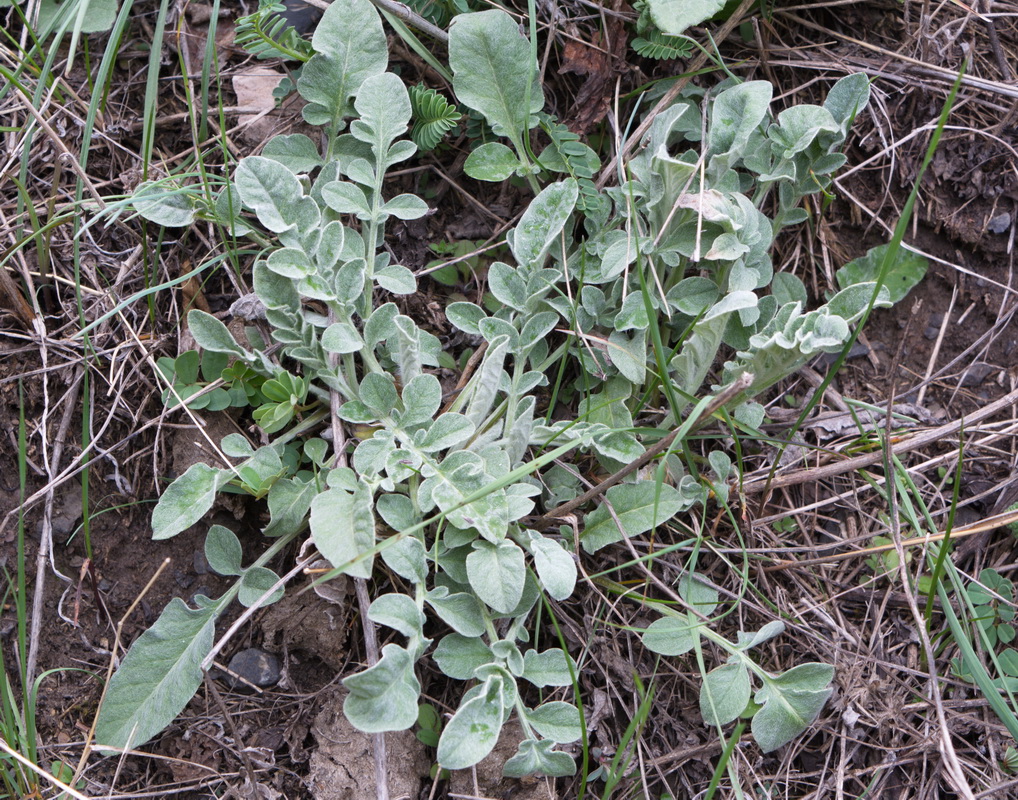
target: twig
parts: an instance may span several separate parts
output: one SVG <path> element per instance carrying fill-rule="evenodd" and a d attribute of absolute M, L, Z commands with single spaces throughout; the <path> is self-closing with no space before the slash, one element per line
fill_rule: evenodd
<path fill-rule="evenodd" d="M 254 788 L 257 784 L 255 769 L 243 741 L 232 715 L 227 708 L 221 694 L 206 671 L 202 676 L 207 689 L 212 695 L 231 731 L 239 754 L 251 787 L 251 796 L 255 796 Z"/>
<path fill-rule="evenodd" d="M 391 13 L 409 25 L 430 36 L 446 44 L 450 41 L 448 33 L 417 14 L 406 5 L 392 0 L 370 0 L 373 4 L 381 10 Z M 328 9 L 331 4 L 322 0 L 304 0 L 309 5 L 321 9 Z"/>
<path fill-rule="evenodd" d="M 670 446 L 682 428 L 680 426 L 650 447 L 639 457 L 581 495 L 532 520 L 531 524 L 536 526 L 553 524 L 553 520 L 562 519 L 579 507 L 602 494 L 609 488 L 617 484 L 628 475 L 644 466 Z M 713 398 L 688 429 L 690 433 L 706 422 L 716 411 L 746 390 L 752 383 L 754 376 L 745 372 L 734 382 L 726 387 Z"/>
<path fill-rule="evenodd" d="M 480 362 L 482 357 L 489 343 L 485 340 L 478 347 L 468 360 L 458 380 L 456 385 L 450 393 L 450 399 L 440 412 L 443 414 L 449 411 L 456 400 L 469 381 L 474 371 Z"/>
<path fill-rule="evenodd" d="M 940 679 L 936 670 L 936 660 L 927 625 L 918 605 L 907 568 L 908 560 L 905 555 L 901 533 L 901 524 L 898 512 L 898 494 L 889 484 L 887 494 L 889 505 L 890 527 L 894 546 L 898 556 L 898 572 L 904 593 L 917 630 L 928 668 L 930 698 L 939 723 L 940 750 L 954 789 L 964 800 L 974 800 L 974 796 L 960 764 L 955 750 L 940 691 Z M 894 396 L 893 373 L 891 395 L 887 404 L 887 417 L 885 427 L 885 445 L 883 449 L 885 474 L 889 476 L 894 468 L 891 451 L 887 446 L 890 442 Z"/>
<path fill-rule="evenodd" d="M 863 40 L 845 35 L 811 22 L 794 14 L 783 11 L 775 11 L 775 14 L 786 18 L 795 24 L 839 39 L 861 48 L 913 66 L 920 72 L 950 84 L 957 78 L 957 71 L 941 67 L 874 45 Z M 1000 96 L 1014 98 L 1018 98 L 1018 88 L 1002 82 L 989 80 L 966 74 L 962 79 L 962 85 Z"/>
<path fill-rule="evenodd" d="M 783 475 L 776 476 L 769 483 L 765 477 L 742 485 L 743 494 L 753 494 L 800 484 L 809 481 L 822 480 L 876 464 L 882 460 L 882 453 L 878 451 L 822 466 L 799 470 Z M 962 426 L 969 431 L 985 419 L 1018 402 L 1018 389 L 961 419 L 933 429 L 921 432 L 895 443 L 889 451 L 897 455 L 914 450 L 958 433 Z"/>
<path fill-rule="evenodd" d="M 379 652 L 375 626 L 368 616 L 368 611 L 370 604 L 366 580 L 362 578 L 356 578 L 354 582 L 359 606 L 367 656 L 369 666 L 376 664 L 379 659 Z M 377 800 L 389 800 L 386 742 L 384 733 L 374 733 L 372 737 Z"/>
<path fill-rule="evenodd" d="M 50 485 L 43 516 L 43 523 L 36 560 L 36 580 L 33 594 L 29 646 L 26 663 L 26 674 L 28 683 L 34 680 L 38 656 L 38 646 L 43 614 L 42 609 L 46 583 L 46 561 L 52 557 L 53 550 L 52 539 L 52 516 L 54 496 L 53 487 Z M 52 482 L 53 472 L 58 469 L 67 433 L 69 429 L 73 413 L 77 406 L 71 399 L 71 393 L 77 391 L 84 374 L 83 368 L 79 367 L 65 401 L 64 412 L 54 439 L 52 453 L 47 461 L 48 475 Z M 71 581 L 59 572 L 54 562 L 53 567 L 54 573 L 66 581 Z M 45 439 L 49 437 L 44 424 L 39 434 Z"/>
<path fill-rule="evenodd" d="M 762 568 L 763 572 L 780 571 L 796 567 L 838 562 L 843 560 L 887 552 L 896 549 L 896 545 L 892 543 L 883 545 L 876 545 L 852 551 L 806 559 L 781 561 Z M 992 530 L 1018 522 L 1018 511 L 989 517 L 971 525 L 952 529 L 949 536 L 952 541 Z M 918 536 L 901 540 L 902 547 L 918 546 L 930 543 L 942 541 L 948 536 L 947 532 L 939 532 L 934 534 Z"/>

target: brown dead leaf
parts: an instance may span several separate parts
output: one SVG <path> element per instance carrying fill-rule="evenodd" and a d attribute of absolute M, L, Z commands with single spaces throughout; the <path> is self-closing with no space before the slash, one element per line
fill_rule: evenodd
<path fill-rule="evenodd" d="M 586 76 L 584 83 L 580 86 L 574 103 L 564 122 L 570 130 L 581 135 L 585 134 L 601 121 L 608 112 L 617 77 L 631 70 L 625 59 L 628 37 L 623 22 L 613 16 L 607 21 L 604 36 L 600 31 L 594 34 L 588 44 L 575 31 L 565 44 L 560 72 Z"/>
<path fill-rule="evenodd" d="M 237 99 L 237 105 L 246 111 L 237 115 L 237 123 L 240 127 L 239 137 L 249 144 L 257 145 L 272 135 L 276 126 L 276 120 L 272 114 L 277 103 L 272 93 L 284 77 L 283 72 L 258 64 L 237 72 L 233 78 L 233 86 Z"/>

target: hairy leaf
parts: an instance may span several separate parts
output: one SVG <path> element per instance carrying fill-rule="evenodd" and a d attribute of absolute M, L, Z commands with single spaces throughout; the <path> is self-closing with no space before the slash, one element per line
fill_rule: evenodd
<path fill-rule="evenodd" d="M 187 607 L 181 599 L 173 598 L 155 623 L 136 640 L 111 680 L 97 721 L 96 742 L 100 747 L 133 748 L 140 746 L 172 722 L 194 695 L 202 681 L 201 662 L 212 650 L 217 606 L 212 606 L 197 610 Z"/>
<path fill-rule="evenodd" d="M 522 133 L 535 125 L 537 120 L 532 116 L 544 106 L 543 92 L 529 41 L 520 34 L 518 24 L 507 14 L 499 9 L 455 16 L 450 29 L 449 62 L 453 72 L 453 87 L 458 99 L 467 106 L 483 114 L 495 133 L 518 141 Z M 530 104 L 525 105 L 529 87 Z"/>
<path fill-rule="evenodd" d="M 152 521 L 153 539 L 160 540 L 170 538 L 185 530 L 197 522 L 211 509 L 218 491 L 233 477 L 232 471 L 214 468 L 202 463 L 196 463 L 180 476 L 164 491 L 152 513 Z"/>

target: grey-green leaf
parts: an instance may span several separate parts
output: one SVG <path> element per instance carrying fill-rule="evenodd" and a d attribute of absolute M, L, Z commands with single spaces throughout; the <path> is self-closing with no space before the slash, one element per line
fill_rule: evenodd
<path fill-rule="evenodd" d="M 464 415 L 453 412 L 448 412 L 438 417 L 429 429 L 420 444 L 421 449 L 427 452 L 437 452 L 460 444 L 472 435 L 475 429 L 474 423 Z"/>
<path fill-rule="evenodd" d="M 776 677 L 765 680 L 764 686 L 755 694 L 755 701 L 764 706 L 754 715 L 751 726 L 754 737 L 764 752 L 770 752 L 782 746 L 805 731 L 819 715 L 825 703 L 832 693 L 830 685 L 835 670 L 832 666 L 820 663 L 807 663 L 795 667 Z"/>
<path fill-rule="evenodd" d="M 375 272 L 374 278 L 380 287 L 393 294 L 400 295 L 406 295 L 413 294 L 417 289 L 416 279 L 411 271 L 402 265 L 391 265 Z"/>
<path fill-rule="evenodd" d="M 222 576 L 233 576 L 240 575 L 242 571 L 242 545 L 234 532 L 221 525 L 214 525 L 209 528 L 204 547 L 205 558 L 212 570 Z"/>
<path fill-rule="evenodd" d="M 556 686 L 568 686 L 572 684 L 576 668 L 569 656 L 562 649 L 551 649 L 540 652 L 528 649 L 524 655 L 524 669 L 522 677 L 537 687 Z M 571 663 L 573 668 L 572 673 L 570 669 Z"/>
<path fill-rule="evenodd" d="M 576 768 L 574 760 L 566 753 L 554 750 L 554 741 L 531 739 L 524 739 L 518 746 L 518 752 L 505 763 L 502 773 L 507 777 L 519 778 L 538 772 L 551 777 L 563 777 L 575 774 Z"/>
<path fill-rule="evenodd" d="M 546 703 L 527 713 L 527 720 L 540 735 L 557 743 L 569 743 L 581 738 L 581 728 L 579 711 L 574 705 L 561 701 L 554 701 Z"/>
<path fill-rule="evenodd" d="M 97 721 L 96 741 L 99 746 L 126 748 L 138 747 L 165 728 L 186 706 L 202 681 L 201 662 L 212 649 L 217 606 L 197 610 L 189 609 L 180 598 L 173 598 L 155 623 L 137 639 L 111 680 Z"/>
<path fill-rule="evenodd" d="M 529 547 L 532 553 L 536 570 L 542 585 L 552 598 L 558 600 L 565 600 L 572 594 L 577 578 L 577 567 L 572 555 L 555 541 L 536 535 L 532 537 Z"/>
<path fill-rule="evenodd" d="M 244 204 L 253 209 L 261 223 L 272 232 L 281 233 L 292 228 L 295 223 L 295 209 L 304 197 L 303 189 L 296 175 L 277 161 L 259 156 L 251 156 L 241 160 L 236 169 L 234 180 Z"/>
<path fill-rule="evenodd" d="M 474 677 L 475 670 L 479 667 L 494 661 L 494 656 L 486 644 L 478 637 L 461 635 L 460 633 L 453 633 L 444 637 L 433 653 L 433 659 L 443 673 L 457 680 L 468 680 Z"/>
<path fill-rule="evenodd" d="M 519 158 L 513 153 L 511 149 L 498 142 L 489 142 L 479 146 L 472 151 L 464 164 L 463 170 L 468 176 L 477 180 L 489 182 L 501 182 L 510 178 L 521 165 Z"/>
<path fill-rule="evenodd" d="M 331 325 L 322 333 L 321 340 L 322 347 L 328 352 L 341 354 L 359 352 L 364 345 L 359 334 L 354 326 L 348 322 L 336 322 Z"/>
<path fill-rule="evenodd" d="M 201 310 L 193 309 L 188 313 L 188 326 L 197 343 L 205 350 L 233 355 L 242 358 L 247 358 L 247 353 L 237 343 L 228 329 L 219 319 Z"/>
<path fill-rule="evenodd" d="M 467 556 L 466 565 L 471 587 L 481 600 L 497 612 L 506 613 L 511 612 L 518 604 L 522 596 L 526 573 L 525 559 L 522 550 L 513 542 L 504 539 L 496 545 L 486 541 L 479 541 L 474 544 L 474 551 Z"/>
<path fill-rule="evenodd" d="M 163 492 L 152 514 L 153 539 L 159 540 L 171 538 L 197 522 L 211 509 L 218 491 L 229 481 L 233 474 L 232 471 L 214 468 L 202 463 L 195 463 Z"/>
<path fill-rule="evenodd" d="M 464 769 L 476 764 L 489 754 L 497 742 L 503 721 L 502 681 L 493 675 L 485 682 L 482 692 L 462 705 L 443 730 L 437 752 L 437 760 L 442 767 L 449 769 Z"/>
<path fill-rule="evenodd" d="M 424 216 L 429 210 L 427 203 L 422 199 L 412 194 L 404 193 L 392 198 L 383 205 L 382 211 L 402 220 L 414 220 Z"/>
<path fill-rule="evenodd" d="M 407 595 L 399 593 L 388 593 L 378 597 L 372 602 L 368 612 L 369 618 L 373 621 L 391 628 L 409 638 L 422 635 L 423 626 L 425 619 L 424 614 L 420 611 L 412 598 Z"/>
<path fill-rule="evenodd" d="M 408 651 L 394 643 L 382 647 L 382 658 L 374 665 L 368 669 L 344 679 L 343 683 L 350 692 L 344 702 L 344 712 L 350 722 L 360 730 L 369 733 L 404 730 L 413 725 L 417 718 L 417 702 L 420 692 L 420 685 L 413 673 L 413 660 Z"/>
<path fill-rule="evenodd" d="M 438 378 L 430 374 L 417 375 L 403 387 L 401 394 L 405 411 L 401 415 L 399 419 L 400 425 L 406 427 L 422 424 L 432 419 L 441 406 L 442 394 L 442 388 Z"/>
<path fill-rule="evenodd" d="M 259 607 L 263 607 L 276 602 L 284 595 L 283 586 L 275 587 L 279 579 L 276 573 L 265 567 L 255 566 L 246 570 L 242 577 L 238 593 L 238 601 L 247 608 L 256 605 L 265 593 L 272 589 L 271 593 L 261 602 Z"/>
<path fill-rule="evenodd" d="M 339 131 L 342 118 L 353 113 L 351 99 L 369 76 L 384 72 L 388 62 L 388 46 L 379 15 L 369 0 L 338 0 L 330 5 L 317 26 L 312 41 L 316 53 L 304 66 L 297 85 L 300 93 L 308 102 L 303 113 L 306 120 L 312 124 L 332 127 L 334 133 Z"/>
<path fill-rule="evenodd" d="M 627 536 L 631 537 L 639 535 L 668 520 L 680 510 L 683 504 L 679 492 L 673 487 L 653 481 L 643 481 L 639 483 L 613 486 L 605 494 L 624 530 L 620 531 L 608 508 L 603 504 L 586 516 L 580 543 L 588 553 L 592 553 Z"/>
<path fill-rule="evenodd" d="M 643 641 L 645 646 L 652 651 L 667 656 L 676 656 L 684 654 L 692 649 L 699 635 L 698 630 L 704 623 L 692 614 L 687 613 L 684 617 L 666 616 L 654 621 L 646 630 L 643 635 Z"/>
<path fill-rule="evenodd" d="M 390 376 L 372 372 L 365 376 L 360 387 L 361 401 L 382 417 L 389 415 L 397 405 L 398 397 L 393 380 Z"/>
<path fill-rule="evenodd" d="M 276 136 L 269 140 L 261 151 L 263 156 L 278 161 L 296 174 L 306 174 L 322 165 L 322 159 L 317 148 L 310 138 L 302 134 Z"/>
<path fill-rule="evenodd" d="M 479 637 L 486 631 L 482 607 L 475 596 L 466 592 L 449 593 L 447 587 L 437 587 L 426 594 L 425 600 L 434 610 L 441 620 L 451 627 L 455 631 L 465 637 Z"/>
<path fill-rule="evenodd" d="M 544 99 L 529 41 L 521 35 L 517 23 L 502 10 L 490 10 L 455 16 L 450 29 L 449 60 L 453 73 L 453 88 L 458 99 L 465 105 L 483 114 L 496 134 L 518 140 L 522 132 L 533 126 L 531 116 L 543 107 Z M 529 88 L 529 108 L 525 103 Z"/>
<path fill-rule="evenodd" d="M 705 723 L 709 725 L 724 725 L 736 719 L 746 708 L 750 700 L 751 688 L 749 673 L 743 663 L 729 663 L 714 669 L 705 676 L 700 693 L 700 709 Z"/>
<path fill-rule="evenodd" d="M 494 262 L 488 268 L 488 280 L 491 293 L 501 303 L 518 311 L 525 311 L 527 298 L 526 284 L 514 268 L 503 262 Z"/>
<path fill-rule="evenodd" d="M 649 0 L 647 4 L 654 24 L 658 29 L 667 34 L 676 35 L 684 33 L 688 28 L 702 23 L 721 11 L 725 4 L 725 0 Z"/>
<path fill-rule="evenodd" d="M 719 94 L 712 107 L 712 117 L 708 134 L 708 142 L 709 152 L 713 154 L 728 154 L 733 160 L 741 155 L 753 131 L 756 130 L 767 114 L 773 91 L 771 84 L 766 81 L 750 81 L 729 87 Z"/>
<path fill-rule="evenodd" d="M 370 491 L 359 483 L 357 490 L 352 493 L 339 489 L 331 489 L 316 496 L 311 505 L 310 523 L 312 538 L 319 551 L 333 566 L 354 577 L 370 578 L 374 545 L 374 519 Z"/>
<path fill-rule="evenodd" d="M 183 189 L 177 186 L 163 182 L 143 182 L 135 190 L 130 200 L 137 211 L 144 219 L 166 227 L 186 227 L 195 220 L 197 208 L 192 191 Z"/>
<path fill-rule="evenodd" d="M 836 271 L 835 277 L 842 290 L 858 284 L 876 281 L 886 258 L 888 262 L 884 286 L 888 290 L 891 303 L 898 303 L 924 278 L 929 265 L 925 258 L 900 246 L 892 255 L 887 254 L 891 245 L 885 244 L 870 249 L 864 256 L 853 260 Z"/>
<path fill-rule="evenodd" d="M 578 185 L 575 179 L 569 178 L 545 187 L 530 204 L 517 225 L 510 243 L 514 255 L 521 266 L 540 266 L 549 251 L 558 238 L 575 207 L 579 194 Z"/>

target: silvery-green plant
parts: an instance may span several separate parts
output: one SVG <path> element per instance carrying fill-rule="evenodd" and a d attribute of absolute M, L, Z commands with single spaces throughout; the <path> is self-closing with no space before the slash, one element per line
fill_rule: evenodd
<path fill-rule="evenodd" d="M 565 537 L 528 526 L 540 495 L 549 503 L 568 501 L 579 492 L 569 475 L 551 463 L 572 450 L 586 450 L 612 469 L 645 453 L 634 427 L 633 408 L 655 380 L 676 398 L 669 413 L 676 422 L 701 391 L 723 343 L 736 351 L 722 380 L 750 372 L 757 378 L 733 405 L 737 417 L 756 425 L 763 410 L 744 402 L 824 350 L 838 349 L 873 295 L 872 282 L 847 287 L 818 310 L 804 313 L 805 290 L 795 278 L 774 276 L 768 253 L 775 229 L 801 220 L 800 197 L 824 189 L 843 157 L 833 152 L 869 93 L 865 79 L 854 75 L 836 84 L 825 106 L 796 107 L 771 118 L 767 83 L 725 84 L 710 98 L 690 91 L 655 121 L 645 150 L 630 162 L 626 182 L 597 199 L 584 186 L 586 218 L 579 221 L 580 185 L 573 175 L 540 189 L 506 240 L 515 263 L 492 263 L 487 276 L 497 312 L 464 301 L 447 307 L 448 321 L 486 347 L 468 382 L 450 399 L 433 373 L 442 356 L 440 342 L 385 297 L 416 292 L 416 278 L 384 249 L 387 222 L 421 218 L 429 209 L 416 195 L 387 193 L 386 173 L 413 156 L 417 147 L 405 138 L 412 113 L 408 90 L 387 68 L 386 40 L 378 14 L 368 0 L 337 0 L 324 14 L 298 82 L 306 120 L 324 130 L 321 148 L 303 135 L 280 136 L 237 165 L 232 180 L 213 206 L 148 184 L 138 192 L 138 212 L 158 221 L 211 217 L 264 247 L 252 275 L 276 347 L 253 335 L 240 344 L 216 317 L 192 310 L 188 325 L 201 348 L 233 358 L 230 375 L 260 375 L 258 422 L 277 439 L 255 451 L 240 435 L 224 438 L 222 451 L 240 463 L 227 468 L 196 464 L 166 489 L 153 515 L 154 538 L 175 536 L 205 516 L 219 491 L 236 488 L 267 499 L 271 548 L 245 569 L 237 536 L 219 525 L 210 529 L 205 551 L 214 570 L 240 580 L 219 600 L 197 597 L 195 610 L 176 599 L 132 647 L 110 684 L 96 731 L 100 746 L 137 746 L 168 725 L 197 689 L 219 614 L 236 597 L 249 606 L 274 600 L 281 582 L 264 565 L 304 531 L 337 572 L 364 579 L 377 575 L 378 559 L 410 589 L 375 596 L 367 616 L 401 637 L 384 645 L 378 662 L 346 679 L 345 714 L 362 731 L 406 730 L 417 721 L 420 688 L 415 665 L 427 653 L 446 676 L 471 683 L 439 738 L 437 760 L 445 768 L 471 767 L 491 752 L 504 723 L 515 713 L 525 735 L 505 774 L 571 775 L 575 762 L 555 746 L 581 738 L 579 710 L 553 691 L 574 684 L 578 668 L 563 650 L 531 648 L 528 622 L 543 593 L 560 602 L 573 595 L 579 556 Z M 536 184 L 555 159 L 530 158 L 527 132 L 540 122 L 543 98 L 531 47 L 504 11 L 459 15 L 452 24 L 449 55 L 458 102 L 479 113 L 512 146 L 475 151 L 471 171 L 488 179 L 508 169 Z M 579 542 L 587 553 L 646 532 L 712 495 L 725 502 L 732 463 L 717 450 L 707 455 L 712 479 L 683 473 L 670 461 L 674 485 L 636 476 L 606 491 L 607 501 L 583 516 Z M 704 718 L 720 723 L 747 709 L 750 671 L 763 681 L 754 731 L 764 746 L 789 740 L 810 724 L 829 693 L 830 668 L 811 664 L 804 713 L 775 719 L 773 709 L 788 703 L 780 681 L 754 665 L 745 651 L 781 631 L 772 626 L 727 648 L 733 662 L 719 669 L 735 687 L 722 710 Z M 579 365 L 580 416 L 558 421 L 537 418 L 537 389 L 548 385 L 547 370 L 568 355 Z M 726 648 L 699 617 L 684 619 L 684 631 L 647 631 L 650 650 L 686 652 L 704 637 Z M 356 431 L 352 452 L 315 434 L 335 404 L 339 430 Z M 451 630 L 435 644 L 424 633 L 428 613 Z M 521 683 L 552 690 L 533 708 Z M 576 334 L 552 351 L 548 336 L 558 327 Z M 705 686 L 722 686 L 715 670 Z M 760 209 L 774 202 L 774 221 Z"/>

